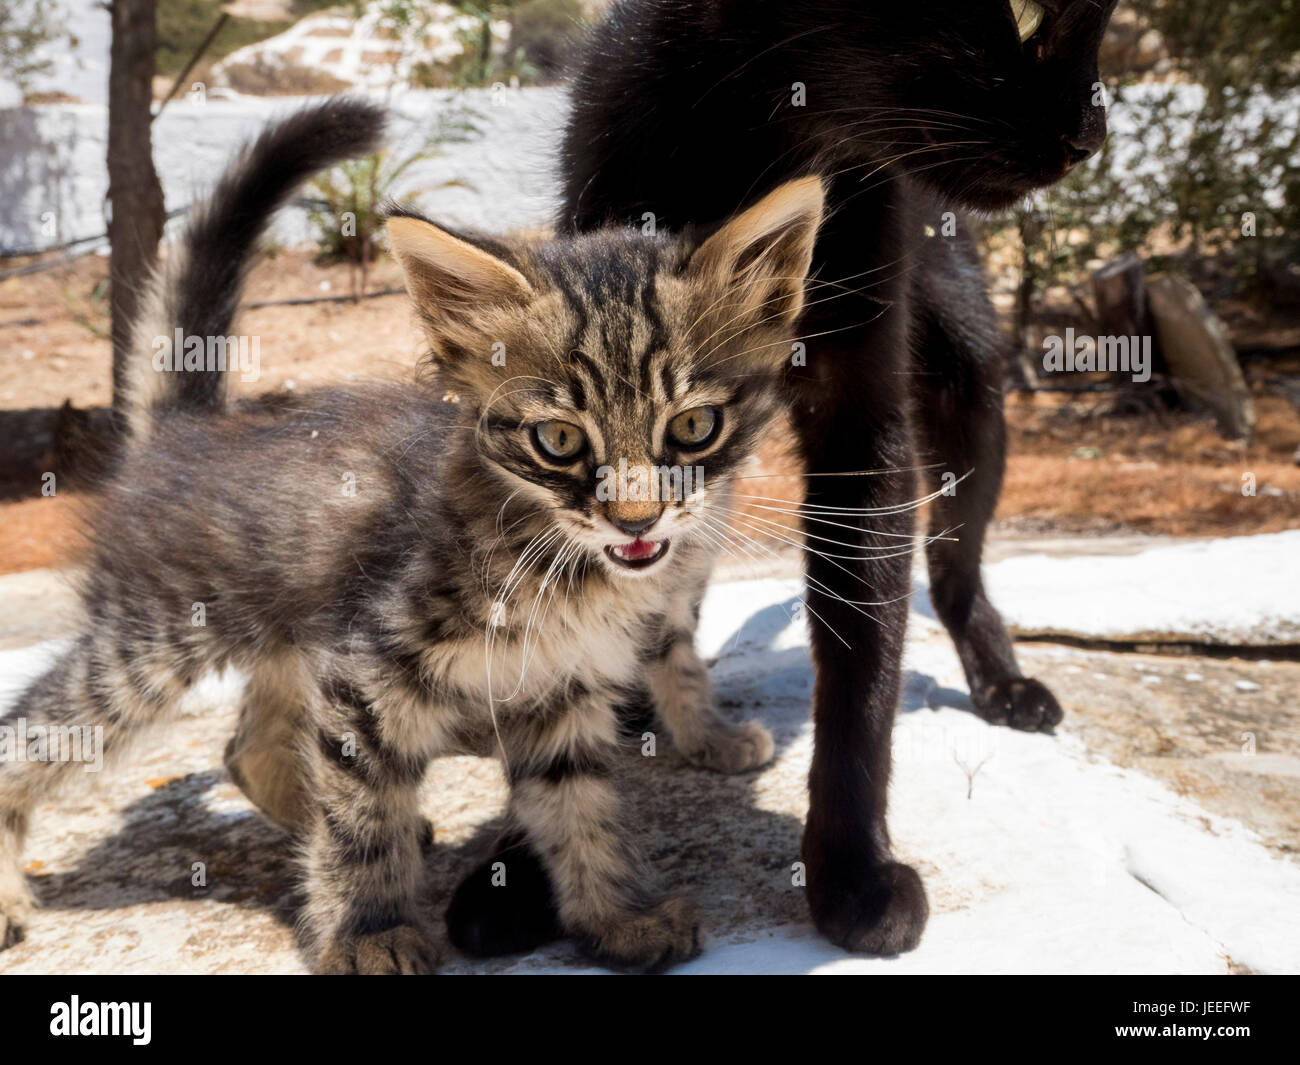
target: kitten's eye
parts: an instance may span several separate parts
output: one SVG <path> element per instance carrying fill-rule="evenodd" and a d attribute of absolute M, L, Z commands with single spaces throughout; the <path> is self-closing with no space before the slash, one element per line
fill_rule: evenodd
<path fill-rule="evenodd" d="M 1038 31 L 1043 19 L 1044 11 L 1041 5 L 1034 0 L 1009 0 L 1011 11 L 1016 23 L 1021 43 L 1028 41 Z"/>
<path fill-rule="evenodd" d="M 670 441 L 677 446 L 690 449 L 698 449 L 708 444 L 714 437 L 720 424 L 719 412 L 715 407 L 705 405 L 687 410 L 677 415 L 668 423 L 667 434 Z"/>
<path fill-rule="evenodd" d="M 579 427 L 567 422 L 553 420 L 539 423 L 533 427 L 533 434 L 537 445 L 547 458 L 563 461 L 575 460 L 586 449 L 586 436 Z"/>

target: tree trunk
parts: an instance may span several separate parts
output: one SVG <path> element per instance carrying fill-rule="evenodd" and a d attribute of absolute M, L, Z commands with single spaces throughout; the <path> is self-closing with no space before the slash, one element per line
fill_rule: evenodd
<path fill-rule="evenodd" d="M 120 411 L 124 396 L 126 361 L 129 356 L 130 328 L 146 278 L 154 265 L 165 219 L 162 189 L 153 163 L 151 136 L 152 81 L 155 69 L 155 0 L 111 0 L 112 29 L 108 127 L 108 233 L 111 245 L 110 269 L 113 360 L 113 407 Z"/>
<path fill-rule="evenodd" d="M 1105 264 L 1091 274 L 1091 284 L 1096 310 L 1096 330 L 1098 334 L 1112 336 L 1143 336 L 1151 333 L 1143 264 L 1135 253 L 1127 252 Z"/>
<path fill-rule="evenodd" d="M 1029 348 L 1030 333 L 1029 322 L 1031 316 L 1038 283 L 1038 275 L 1034 257 L 1041 234 L 1042 227 L 1029 207 L 1019 211 L 1017 223 L 1021 246 L 1021 280 L 1016 293 L 1013 330 L 1014 336 L 1008 367 L 1008 386 L 1014 390 L 1032 390 L 1038 384 L 1038 370 Z"/>

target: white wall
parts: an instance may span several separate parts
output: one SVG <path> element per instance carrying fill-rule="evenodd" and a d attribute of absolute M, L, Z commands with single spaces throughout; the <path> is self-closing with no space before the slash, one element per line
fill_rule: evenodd
<path fill-rule="evenodd" d="M 399 153 L 416 150 L 431 128 L 435 114 L 466 107 L 479 134 L 471 142 L 446 144 L 440 157 L 415 165 L 404 175 L 397 191 L 424 190 L 415 198 L 430 215 L 451 224 L 495 231 L 549 226 L 557 204 L 556 159 L 566 107 L 566 90 L 551 88 L 407 92 L 392 97 L 389 141 Z M 103 209 L 107 186 L 105 105 L 77 104 L 0 109 L 0 252 L 48 246 L 105 232 Z M 311 99 L 242 97 L 195 102 L 181 95 L 158 118 L 153 129 L 154 155 L 169 210 L 190 204 L 214 182 L 233 153 L 271 117 L 305 106 Z M 277 223 L 274 234 L 284 243 L 306 243 L 311 239 L 304 213 L 290 208 Z M 41 217 L 51 211 L 57 219 L 57 233 L 47 233 Z"/>

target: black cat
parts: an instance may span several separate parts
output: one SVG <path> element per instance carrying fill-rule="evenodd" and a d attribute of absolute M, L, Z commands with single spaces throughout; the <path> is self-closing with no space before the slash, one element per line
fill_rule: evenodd
<path fill-rule="evenodd" d="M 929 912 L 920 877 L 892 859 L 884 812 L 911 570 L 908 544 L 919 466 L 927 492 L 964 478 L 930 506 L 930 531 L 957 534 L 927 545 L 932 599 L 960 654 L 976 711 L 990 722 L 1047 731 L 1063 714 L 1047 687 L 1021 674 L 1001 619 L 984 594 L 979 572 L 984 532 L 996 506 L 1004 465 L 1003 346 L 974 247 L 957 211 L 1001 208 L 1058 179 L 1100 147 L 1106 132 L 1096 53 L 1116 0 L 675 0 L 621 0 L 595 33 L 576 83 L 563 157 L 567 175 L 561 229 L 580 232 L 611 221 L 668 228 L 712 225 L 791 177 L 820 172 L 828 177 L 830 217 L 818 241 L 814 266 L 818 280 L 802 323 L 807 365 L 792 365 L 789 384 L 794 423 L 810 474 L 806 504 L 843 525 L 830 534 L 854 545 L 807 556 L 815 683 L 815 746 L 803 850 L 810 907 L 819 930 L 848 949 L 889 954 L 916 946 Z M 479 953 L 522 948 L 545 936 L 547 905 L 540 896 L 535 915 L 497 913 L 482 870 L 465 882 L 448 917 L 454 942 Z M 874 476 L 826 476 L 867 469 Z M 883 512 L 849 517 L 861 507 Z"/>

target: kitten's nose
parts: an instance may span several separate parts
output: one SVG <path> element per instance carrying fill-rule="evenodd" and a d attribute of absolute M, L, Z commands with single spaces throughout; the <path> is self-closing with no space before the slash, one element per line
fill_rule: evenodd
<path fill-rule="evenodd" d="M 639 538 L 641 534 L 650 530 L 658 522 L 659 514 L 656 513 L 647 517 L 635 520 L 631 520 L 611 514 L 608 519 L 614 526 L 634 539 Z"/>

